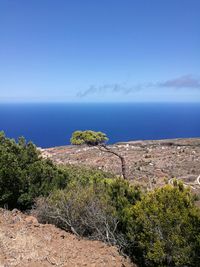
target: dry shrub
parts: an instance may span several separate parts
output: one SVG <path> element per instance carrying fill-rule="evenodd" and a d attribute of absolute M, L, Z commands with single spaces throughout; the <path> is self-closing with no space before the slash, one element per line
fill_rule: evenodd
<path fill-rule="evenodd" d="M 70 231 L 79 236 L 84 236 L 90 239 L 100 240 L 107 243 L 117 245 L 121 239 L 119 234 L 117 234 L 117 229 L 118 221 L 115 208 L 111 205 L 109 197 L 103 190 L 103 188 L 94 186 L 94 184 L 89 184 L 84 186 L 77 182 L 64 190 L 58 190 L 53 193 L 47 198 L 37 198 L 34 213 L 40 222 L 45 223 L 51 223 L 65 230 Z"/>

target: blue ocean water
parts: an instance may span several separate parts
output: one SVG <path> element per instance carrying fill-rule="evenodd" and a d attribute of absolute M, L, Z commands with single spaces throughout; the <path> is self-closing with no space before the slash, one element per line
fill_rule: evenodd
<path fill-rule="evenodd" d="M 200 137 L 200 104 L 110 104 L 63 104 L 0 104 L 0 130 L 4 130 L 8 137 L 16 138 L 23 135 L 27 140 L 31 140 L 37 145 L 43 147 L 49 147 L 69 144 L 70 137 L 73 131 L 91 129 L 105 132 L 109 138 L 109 142 L 113 143 L 121 141 L 152 139 L 177 138 L 184 137 Z"/>

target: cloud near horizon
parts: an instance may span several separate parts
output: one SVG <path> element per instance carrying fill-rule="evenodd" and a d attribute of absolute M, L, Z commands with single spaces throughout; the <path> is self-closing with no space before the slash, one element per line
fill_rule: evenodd
<path fill-rule="evenodd" d="M 186 76 L 181 76 L 181 77 L 165 81 L 158 84 L 158 86 L 163 87 L 172 88 L 181 89 L 185 88 L 192 89 L 200 89 L 200 77 L 196 78 L 191 75 L 184 75 Z"/>
<path fill-rule="evenodd" d="M 194 76 L 190 75 L 185 75 L 174 79 L 170 79 L 162 82 L 137 84 L 133 85 L 129 85 L 121 83 L 105 84 L 99 86 L 95 85 L 91 85 L 90 87 L 85 90 L 80 91 L 77 93 L 77 97 L 82 98 L 95 94 L 114 93 L 121 93 L 125 95 L 136 92 L 146 89 L 151 88 L 159 88 L 180 89 L 200 89 L 200 77 L 195 78 Z"/>
<path fill-rule="evenodd" d="M 112 83 L 114 84 L 106 84 L 99 86 L 97 86 L 93 85 L 89 86 L 89 88 L 84 91 L 79 91 L 77 95 L 77 96 L 81 98 L 85 97 L 89 95 L 95 94 L 110 93 L 119 93 L 128 94 L 134 92 L 139 91 L 142 89 L 141 85 L 127 86 L 129 85 L 117 83 Z"/>

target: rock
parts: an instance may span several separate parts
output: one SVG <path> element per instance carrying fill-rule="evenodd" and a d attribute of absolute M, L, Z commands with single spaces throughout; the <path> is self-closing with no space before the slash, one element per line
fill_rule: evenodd
<path fill-rule="evenodd" d="M 16 209 L 14 209 L 11 211 L 13 215 L 16 214 L 20 213 L 20 211 L 19 210 L 15 208 Z"/>
<path fill-rule="evenodd" d="M 29 216 L 25 218 L 25 222 L 28 224 L 38 225 L 38 221 L 37 218 L 36 218 L 32 216 Z"/>
<path fill-rule="evenodd" d="M 22 220 L 21 216 L 17 215 L 16 214 L 13 218 L 12 223 L 15 224 L 21 221 Z"/>

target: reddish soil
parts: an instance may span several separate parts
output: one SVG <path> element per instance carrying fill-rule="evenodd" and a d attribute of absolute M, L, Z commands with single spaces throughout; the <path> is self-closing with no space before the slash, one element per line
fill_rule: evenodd
<path fill-rule="evenodd" d="M 16 210 L 10 211 L 0 209 L 0 267 L 18 266 L 21 267 L 47 267 L 51 266 L 72 267 L 84 266 L 93 267 L 134 267 L 135 265 L 131 264 L 129 260 L 118 254 L 116 247 L 110 247 L 103 243 L 98 241 L 92 241 L 81 239 L 79 239 L 73 235 L 59 229 L 52 225 L 43 225 L 38 223 L 36 218 L 31 216 L 27 216 Z"/>

